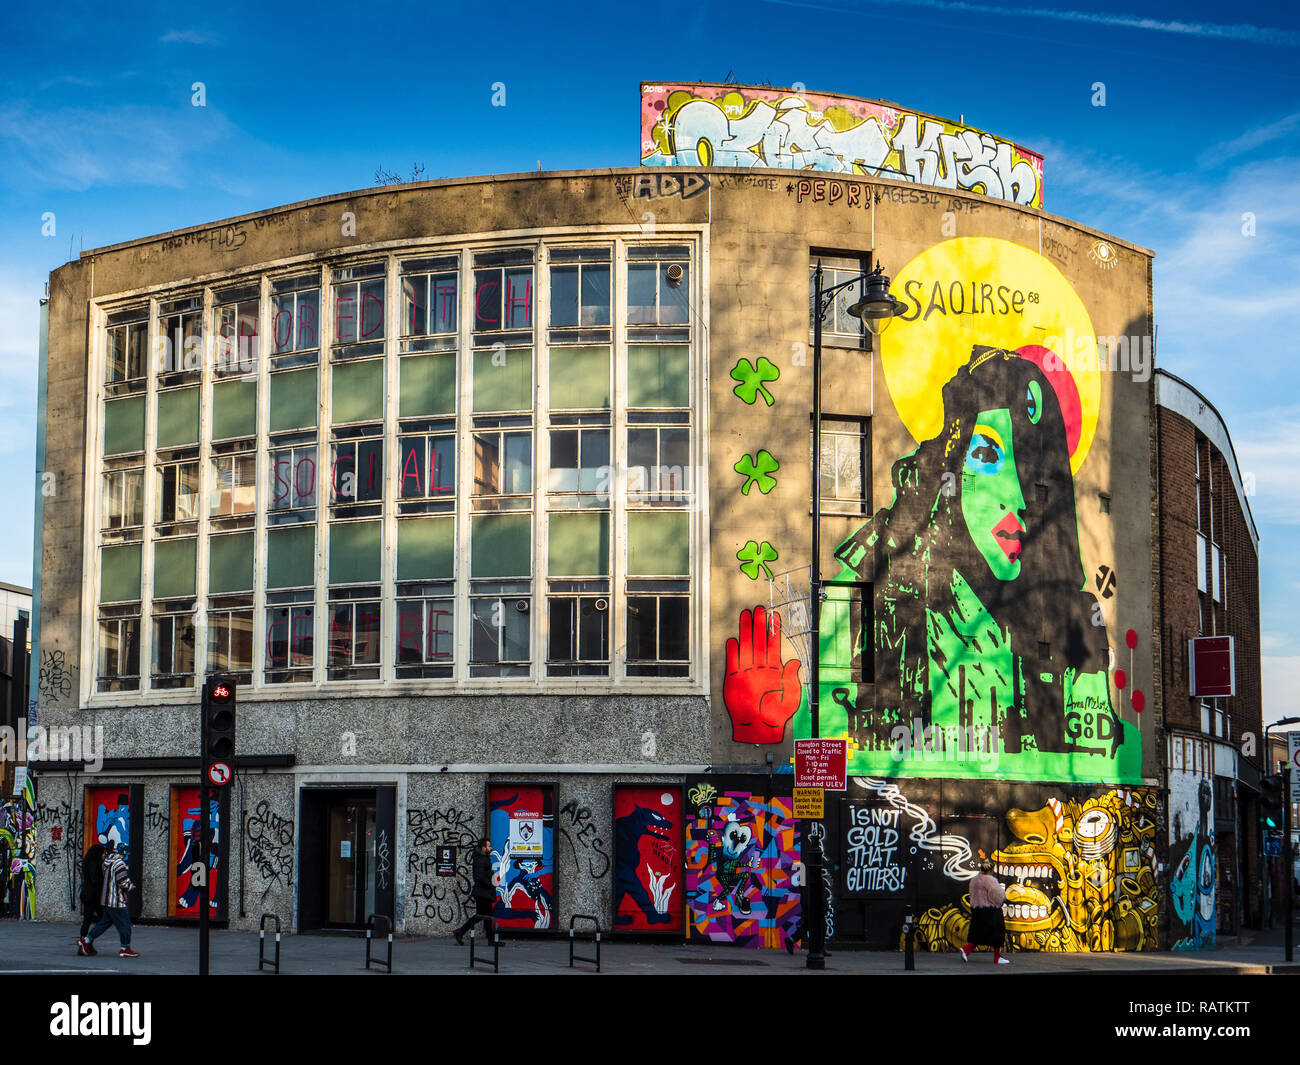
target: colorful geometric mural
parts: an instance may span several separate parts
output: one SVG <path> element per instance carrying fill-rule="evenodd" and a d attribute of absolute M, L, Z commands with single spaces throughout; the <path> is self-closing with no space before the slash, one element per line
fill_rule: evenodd
<path fill-rule="evenodd" d="M 555 922 L 554 845 L 554 785 L 493 785 L 488 786 L 489 836 L 492 850 L 493 880 L 497 894 L 493 911 L 500 927 L 537 930 L 553 928 Z"/>
<path fill-rule="evenodd" d="M 116 851 L 131 868 L 133 855 L 130 810 L 130 795 L 128 786 L 112 785 L 85 788 L 85 822 L 89 830 L 84 834 L 84 850 L 88 851 L 94 843 L 106 844 L 110 839 L 116 843 Z"/>
<path fill-rule="evenodd" d="M 682 866 L 683 809 L 681 787 L 658 785 L 616 785 L 614 801 L 615 848 L 614 869 L 615 928 L 627 931 L 660 931 L 681 932 L 684 908 L 681 871 Z"/>
<path fill-rule="evenodd" d="M 979 130 L 879 102 L 796 90 L 731 85 L 642 83 L 642 163 L 647 166 L 707 166 L 787 168 L 884 177 L 944 188 L 966 190 L 1042 208 L 1043 157 Z"/>
<path fill-rule="evenodd" d="M 35 824 L 36 801 L 34 780 L 28 775 L 21 796 L 0 802 L 0 875 L 8 878 L 7 893 L 9 915 L 25 919 L 35 919 L 35 862 L 37 855 L 37 840 Z"/>
<path fill-rule="evenodd" d="M 168 915 L 175 917 L 198 917 L 202 888 L 192 883 L 192 868 L 199 859 L 199 844 L 202 828 L 199 786 L 175 785 L 171 788 L 170 881 L 171 889 L 168 902 Z M 221 815 L 219 799 L 210 799 L 210 828 L 207 848 L 209 917 L 219 918 L 222 872 L 220 867 Z"/>
<path fill-rule="evenodd" d="M 753 794 L 753 778 L 690 777 L 686 783 L 688 826 L 686 849 L 686 893 L 689 899 L 688 936 L 752 947 L 782 947 L 800 923 L 801 901 L 795 866 L 799 860 L 799 830 L 793 815 L 793 801 L 789 796 Z"/>
<path fill-rule="evenodd" d="M 1085 799 L 1048 797 L 1041 809 L 1007 809 L 1004 822 L 1012 840 L 990 851 L 977 847 L 978 855 L 992 858 L 995 875 L 1007 885 L 1004 912 L 1008 945 L 1020 951 L 1124 951 L 1156 949 L 1159 902 L 1155 856 L 1156 794 L 1153 788 L 1108 791 Z M 954 902 L 926 909 L 918 922 L 917 943 L 930 951 L 958 950 L 966 942 L 970 919 L 969 889 Z"/>
<path fill-rule="evenodd" d="M 1213 949 L 1216 941 L 1217 917 L 1216 893 L 1217 863 L 1213 805 L 1213 787 L 1210 779 L 1188 770 L 1173 770 L 1170 774 L 1170 822 L 1171 842 L 1169 857 L 1171 906 L 1170 929 L 1170 949 L 1182 951 Z"/>
<path fill-rule="evenodd" d="M 1112 649 L 1104 615 L 1084 574 L 1073 476 L 1088 454 L 1097 426 L 1100 390 L 1097 342 L 1085 308 L 1053 264 L 1017 244 L 989 238 L 956 238 L 933 247 L 903 268 L 894 284 L 908 308 L 883 338 L 881 360 L 892 403 L 919 445 L 892 464 L 893 498 L 834 551 L 841 570 L 830 578 L 821 631 L 820 735 L 850 741 L 850 773 L 1126 783 L 1141 782 L 1140 690 L 1120 695 L 1127 676 L 1110 672 L 1122 643 Z M 807 708 L 795 716 L 795 737 L 812 735 Z"/>

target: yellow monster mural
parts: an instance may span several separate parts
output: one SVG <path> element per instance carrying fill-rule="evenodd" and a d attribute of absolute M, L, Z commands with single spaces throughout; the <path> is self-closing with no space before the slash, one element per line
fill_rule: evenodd
<path fill-rule="evenodd" d="M 1156 799 L 1151 789 L 1115 790 L 1081 801 L 1050 798 L 1041 809 L 1030 811 L 1011 809 L 1004 819 L 1016 841 L 992 853 L 996 876 L 1008 883 L 1004 912 L 1008 946 L 1016 950 L 1061 952 L 1156 950 L 1158 904 L 1154 842 Z M 928 910 L 918 921 L 918 942 L 931 951 L 958 950 L 967 940 L 970 901 L 967 893 L 956 903 Z"/>

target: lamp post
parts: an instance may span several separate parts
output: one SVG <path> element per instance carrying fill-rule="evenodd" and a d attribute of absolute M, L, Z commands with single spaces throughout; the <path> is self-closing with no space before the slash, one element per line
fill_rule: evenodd
<path fill-rule="evenodd" d="M 819 701 L 820 669 L 820 616 L 823 593 L 820 576 L 821 374 L 822 320 L 838 292 L 865 280 L 863 297 L 848 309 L 849 315 L 859 318 L 872 336 L 879 336 L 906 306 L 889 293 L 889 280 L 878 263 L 874 270 L 822 289 L 823 267 L 819 258 L 814 275 L 814 294 L 812 492 L 812 532 L 810 573 L 811 649 L 809 704 L 812 739 L 820 738 Z M 805 925 L 809 933 L 809 949 L 806 968 L 824 970 L 825 927 L 823 913 L 823 854 L 820 835 L 805 834 L 810 853 L 804 856 L 810 906 Z"/>
<path fill-rule="evenodd" d="M 1294 859 L 1291 837 L 1292 827 L 1290 785 L 1291 766 L 1288 752 L 1281 775 L 1283 811 L 1283 861 L 1285 908 L 1284 934 L 1285 958 L 1287 962 L 1293 961 L 1294 943 L 1294 882 L 1295 878 Z M 1266 764 L 1271 758 L 1268 732 L 1274 727 L 1300 723 L 1300 717 L 1292 716 L 1270 723 L 1265 729 L 1265 754 Z"/>

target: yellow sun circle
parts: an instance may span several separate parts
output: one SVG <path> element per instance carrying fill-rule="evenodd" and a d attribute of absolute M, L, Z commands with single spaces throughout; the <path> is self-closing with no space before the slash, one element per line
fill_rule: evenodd
<path fill-rule="evenodd" d="M 1100 403 L 1100 379 L 1096 358 L 1096 340 L 1089 314 L 1067 279 L 1049 260 L 1009 240 L 983 237 L 957 237 L 931 247 L 914 258 L 893 277 L 890 290 L 908 306 L 881 337 L 881 363 L 888 391 L 903 423 L 918 443 L 935 437 L 943 428 L 942 387 L 970 358 L 973 344 L 1015 351 L 1031 346 L 1052 349 L 1077 390 L 1077 405 L 1057 390 L 1068 425 L 1071 406 L 1077 406 L 1077 438 L 1071 452 L 1071 472 L 1078 473 L 1094 439 Z"/>

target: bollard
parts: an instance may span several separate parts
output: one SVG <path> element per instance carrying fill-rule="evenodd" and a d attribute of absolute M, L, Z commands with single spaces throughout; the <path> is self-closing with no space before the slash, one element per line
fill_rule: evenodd
<path fill-rule="evenodd" d="M 365 968 L 369 970 L 372 963 L 371 949 L 372 945 L 372 937 L 377 921 L 383 921 L 387 931 L 387 960 L 383 961 L 377 958 L 372 959 L 375 965 L 384 965 L 387 972 L 392 973 L 392 959 L 393 943 L 392 922 L 388 916 L 381 914 L 370 914 L 367 919 L 366 926 L 366 937 Z"/>
<path fill-rule="evenodd" d="M 916 923 L 914 914 L 909 913 L 905 918 L 904 924 L 905 942 L 905 971 L 915 971 L 915 941 Z"/>
<path fill-rule="evenodd" d="M 259 972 L 263 970 L 263 965 L 266 960 L 264 956 L 264 951 L 266 931 L 266 923 L 268 918 L 274 921 L 275 931 L 275 955 L 272 963 L 274 972 L 277 976 L 280 971 L 281 923 L 277 914 L 262 914 L 259 927 Z"/>
<path fill-rule="evenodd" d="M 499 961 L 500 937 L 496 925 L 496 919 L 488 914 L 474 917 L 475 925 L 481 920 L 491 935 L 490 942 L 493 948 L 493 957 L 491 962 L 495 974 L 499 971 Z M 475 946 L 477 930 L 476 926 L 470 929 L 470 969 L 480 960 L 475 957 Z M 481 963 L 488 964 L 486 957 Z"/>
<path fill-rule="evenodd" d="M 600 923 L 594 915 L 578 914 L 571 917 L 569 928 L 569 968 L 573 967 L 575 961 L 595 962 L 597 974 L 601 971 L 601 963 L 600 959 L 602 934 Z M 578 935 L 582 935 L 585 940 L 589 935 L 595 943 L 595 958 L 575 954 L 575 943 Z M 594 926 L 594 930 L 579 933 L 575 929 L 575 922 L 580 919 L 589 922 Z"/>

